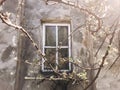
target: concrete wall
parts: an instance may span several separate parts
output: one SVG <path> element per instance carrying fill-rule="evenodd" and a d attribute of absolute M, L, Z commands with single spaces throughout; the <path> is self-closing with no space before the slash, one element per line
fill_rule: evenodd
<path fill-rule="evenodd" d="M 44 1 L 42 0 L 32 1 L 34 0 L 26 0 L 25 7 L 25 15 L 24 26 L 32 35 L 37 43 L 40 44 L 40 48 L 42 51 L 42 47 L 43 31 L 43 26 L 42 28 L 43 21 L 45 21 L 54 20 L 52 21 L 58 20 L 58 22 L 62 20 L 67 21 L 69 21 L 71 25 L 71 31 L 72 31 L 77 27 L 84 24 L 85 22 L 85 14 L 79 11 L 78 9 L 72 8 L 68 6 L 62 4 L 50 5 L 46 5 Z M 49 81 L 43 80 L 45 81 L 38 80 L 34 81 L 30 80 L 26 80 L 26 82 L 24 86 L 24 90 L 59 90 L 82 90 L 80 85 L 72 85 L 72 83 L 68 84 L 67 82 L 63 81 Z M 86 39 L 85 34 L 86 34 L 86 30 L 82 29 L 84 30 L 77 30 L 72 36 L 72 55 L 75 60 L 81 56 L 85 63 L 86 61 L 87 63 L 87 58 L 89 58 L 89 54 L 88 53 L 87 48 L 84 44 L 84 40 Z M 32 72 L 30 71 L 34 70 L 29 66 L 28 72 L 28 76 L 33 76 Z M 76 69 L 74 66 L 74 70 L 77 72 L 81 71 L 76 67 Z M 33 58 L 34 56 L 35 55 L 33 51 Z M 39 84 L 35 86 L 36 83 L 38 83 Z M 64 86 L 64 84 L 61 83 L 65 83 L 66 86 Z M 36 68 L 38 69 L 37 66 Z"/>
<path fill-rule="evenodd" d="M 12 28 L 11 28 L 3 23 L 2 22 L 0 19 L 0 90 L 14 90 L 15 74 L 16 66 L 17 54 L 16 49 L 17 51 L 17 32 Z M 7 0 L 3 6 L 2 8 L 3 8 L 2 12 L 11 12 L 11 14 L 10 18 L 11 18 L 13 22 L 15 22 L 16 14 L 17 0 Z"/>
<path fill-rule="evenodd" d="M 56 20 L 69 20 L 71 25 L 71 30 L 73 31 L 76 27 L 81 25 L 85 23 L 85 15 L 77 9 L 61 4 L 53 5 L 46 5 L 44 1 L 42 0 L 32 1 L 34 0 L 26 0 L 25 5 L 25 9 L 23 19 L 20 21 L 22 21 L 22 25 L 32 36 L 35 41 L 40 47 L 42 49 L 42 25 L 42 21 L 43 19 L 47 20 L 51 19 Z M 17 55 L 16 50 L 21 51 L 20 56 L 22 57 L 19 59 L 23 59 L 23 61 L 27 60 L 31 61 L 35 59 L 37 57 L 36 54 L 34 47 L 31 44 L 28 39 L 21 34 L 19 34 L 23 36 L 19 36 L 22 38 L 22 43 L 18 43 L 22 45 L 18 45 L 19 47 L 16 46 L 17 44 L 17 32 L 13 30 L 15 29 L 9 27 L 1 23 L 1 47 L 2 51 L 0 55 L 1 55 L 1 75 L 2 77 L 0 78 L 4 79 L 5 78 L 4 82 L 6 82 L 1 84 L 1 90 L 5 90 L 10 89 L 8 90 L 13 90 L 15 81 L 15 76 L 16 62 L 17 58 L 16 57 Z M 72 83 L 71 82 L 68 86 L 66 81 L 57 81 L 56 83 L 52 81 L 45 81 L 41 83 L 36 85 L 36 82 L 33 80 L 26 80 L 23 90 L 35 90 L 39 89 L 44 90 L 53 90 L 53 88 L 56 90 L 61 90 L 64 88 L 71 90 L 77 89 L 75 90 L 80 90 L 81 86 L 79 85 L 72 85 Z M 72 41 L 72 55 L 74 59 L 78 58 L 81 54 L 82 60 L 86 60 L 83 62 L 86 62 L 89 57 L 89 55 L 87 52 L 87 46 L 85 46 L 85 42 L 86 38 L 85 33 L 86 35 L 86 31 L 84 29 L 79 31 L 78 30 L 73 34 Z M 15 21 L 17 6 L 17 2 L 15 1 L 7 1 L 3 7 L 3 12 L 7 11 L 12 13 L 11 18 L 14 23 Z M 26 64 L 28 66 L 28 70 L 24 69 L 23 73 L 27 73 L 25 72 L 28 71 L 27 75 L 29 76 L 33 76 L 35 74 L 32 72 L 34 68 L 33 67 Z M 36 74 L 37 74 L 40 67 L 36 67 L 34 71 L 36 70 Z M 74 67 L 74 71 L 75 69 L 77 73 L 78 72 L 81 71 L 76 67 Z M 4 84 L 5 87 L 3 87 L 3 84 Z M 41 81 L 37 81 L 37 83 L 39 82 Z M 7 86 L 9 87 L 6 88 L 6 85 Z M 8 36 L 9 34 L 9 38 Z M 3 75 L 4 73 L 4 77 Z"/>
<path fill-rule="evenodd" d="M 34 0 L 26 0 L 25 7 L 25 22 L 24 27 L 32 33 L 34 38 L 39 45 L 40 43 L 40 47 L 42 50 L 42 19 L 46 19 L 47 20 L 51 19 L 58 20 L 70 20 L 71 24 L 71 30 L 74 30 L 76 27 L 85 23 L 85 17 L 84 13 L 80 12 L 78 9 L 72 8 L 68 6 L 62 4 L 52 5 L 46 5 L 44 1 L 42 0 L 32 1 Z M 77 57 L 81 56 L 84 63 L 87 63 L 87 61 L 89 57 L 89 56 L 90 55 L 86 56 L 88 50 L 90 50 L 92 53 L 92 41 L 89 40 L 90 37 L 88 35 L 86 30 L 85 29 L 81 29 L 81 30 L 75 32 L 72 37 L 72 54 L 74 59 L 79 58 Z M 96 82 L 97 84 L 97 90 L 119 90 L 119 75 L 116 79 L 116 77 L 114 77 L 114 73 L 111 72 L 111 71 L 106 74 L 105 73 L 106 70 L 103 69 L 100 76 Z M 54 87 L 56 87 L 56 83 L 55 83 L 52 81 L 44 81 L 36 86 L 33 85 L 38 81 L 35 82 L 31 80 L 27 80 L 25 85 L 24 90 L 28 90 L 26 89 L 33 90 L 33 89 L 40 90 L 53 90 Z M 68 90 L 81 90 L 80 85 L 72 85 L 70 84 L 67 86 Z M 59 86 L 58 90 L 60 89 L 61 90 L 60 87 L 61 84 L 58 84 L 58 88 Z M 74 70 L 80 70 L 76 67 L 74 67 Z M 37 70 L 40 67 L 36 67 Z M 29 73 L 29 75 L 32 75 L 32 73 Z M 27 71 L 29 72 L 31 69 Z M 33 57 L 35 54 L 34 52 Z M 55 89 L 56 90 L 57 90 L 57 88 Z M 38 82 L 40 82 L 39 80 Z M 31 83 L 32 82 L 34 83 Z"/>
<path fill-rule="evenodd" d="M 24 13 L 22 21 L 22 26 L 30 33 L 37 44 L 39 45 L 40 49 L 42 49 L 42 36 L 43 38 L 42 29 L 42 20 L 46 20 L 46 21 L 51 19 L 54 20 L 69 20 L 71 25 L 71 31 L 73 31 L 76 27 L 85 23 L 85 14 L 79 10 L 62 4 L 50 5 L 46 5 L 44 1 L 45 0 L 25 0 L 25 2 Z M 21 55 L 22 59 L 31 61 L 37 58 L 38 58 L 36 54 L 35 50 L 29 41 L 26 37 L 22 37 L 23 41 L 22 42 L 21 47 L 17 47 L 17 40 L 18 40 L 17 36 L 17 32 L 12 28 L 11 28 L 4 24 L 0 21 L 0 90 L 14 90 L 15 76 L 16 65 L 17 55 L 17 48 L 19 49 L 23 49 L 22 53 Z M 85 28 L 78 30 L 72 35 L 72 53 L 73 59 L 80 57 L 83 62 L 83 64 L 89 65 L 90 64 L 88 60 L 89 60 L 89 58 L 91 63 L 93 53 L 88 53 L 90 51 L 92 52 L 93 44 L 90 34 Z M 45 81 L 37 80 L 25 80 L 25 84 L 24 85 L 23 90 L 62 90 L 66 89 L 71 90 L 82 90 L 81 86 L 79 85 L 73 85 L 71 81 L 70 83 L 63 81 L 53 81 L 43 80 Z M 100 72 L 102 73 L 100 77 L 97 81 L 97 90 L 119 90 L 119 77 L 116 78 L 111 75 L 114 74 L 110 72 L 105 75 L 102 77 L 104 73 L 104 71 Z M 11 16 L 12 21 L 15 22 L 16 13 L 17 7 L 17 1 L 15 0 L 7 0 L 3 6 L 3 12 L 7 11 L 12 13 Z M 28 71 L 26 68 L 24 72 L 26 72 L 27 76 L 33 76 L 38 73 L 40 67 L 37 67 L 37 66 L 33 68 L 32 66 L 26 64 L 24 64 L 28 66 Z M 81 71 L 76 67 L 73 68 L 78 72 Z M 33 71 L 34 69 L 34 72 L 30 72 Z"/>

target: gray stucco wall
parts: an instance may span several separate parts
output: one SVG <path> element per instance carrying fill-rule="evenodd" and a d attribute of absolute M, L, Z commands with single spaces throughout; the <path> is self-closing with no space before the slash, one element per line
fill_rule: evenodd
<path fill-rule="evenodd" d="M 16 65 L 17 57 L 17 51 L 16 53 L 17 47 L 17 32 L 13 29 L 15 28 L 10 28 L 10 27 L 6 25 L 0 20 L 0 90 L 14 90 L 15 76 Z M 3 6 L 2 8 L 3 8 L 2 12 L 11 12 L 11 14 L 10 18 L 11 18 L 13 22 L 15 22 L 16 12 L 17 0 L 7 0 Z"/>
<path fill-rule="evenodd" d="M 71 28 L 71 32 L 79 26 L 84 24 L 85 22 L 85 14 L 79 11 L 81 10 L 78 9 L 69 7 L 69 6 L 62 4 L 50 5 L 46 5 L 44 1 L 42 0 L 32 1 L 34 0 L 26 0 L 25 7 L 25 15 L 24 26 L 32 35 L 38 45 L 40 45 L 40 49 L 42 50 L 43 29 L 42 24 L 43 26 L 43 20 L 46 20 L 46 23 L 49 20 L 64 20 L 64 21 L 68 20 L 70 22 Z M 78 31 L 74 32 L 71 39 L 72 39 L 72 55 L 74 59 L 79 59 L 79 56 L 83 61 L 84 63 L 88 63 L 87 65 L 89 65 L 88 60 L 89 57 L 88 48 L 92 47 L 92 42 L 93 41 L 87 42 L 89 38 L 90 40 L 89 33 L 84 29 L 80 29 L 82 30 L 76 30 Z M 56 83 L 53 81 L 46 81 L 46 80 L 41 83 L 40 84 L 41 80 L 35 80 L 37 81 L 31 80 L 26 80 L 26 82 L 24 86 L 24 90 L 44 90 L 62 90 L 63 86 L 61 86 L 64 81 L 59 81 L 57 82 L 57 86 L 56 88 Z M 68 86 L 66 82 L 66 89 L 71 90 L 82 90 L 80 85 L 72 85 L 72 83 L 68 84 Z M 28 73 L 29 77 L 30 75 L 32 76 L 33 75 L 31 71 L 30 67 L 29 65 Z M 81 70 L 74 66 L 74 70 L 77 72 L 79 72 Z M 38 82 L 38 85 L 35 86 L 34 84 L 36 83 Z M 33 58 L 35 54 L 33 51 Z M 90 44 L 91 46 L 89 46 Z M 86 34 L 88 35 L 85 35 Z M 86 42 L 88 43 L 85 43 Z M 88 45 L 85 45 L 86 44 Z"/>
<path fill-rule="evenodd" d="M 69 20 L 71 25 L 71 30 L 74 30 L 76 27 L 85 23 L 85 14 L 81 12 L 77 9 L 61 4 L 51 5 L 46 5 L 44 1 L 45 0 L 25 0 L 25 7 L 24 16 L 22 22 L 22 26 L 31 34 L 35 41 L 39 46 L 42 50 L 42 31 L 42 21 L 43 19 L 50 20 L 48 19 L 61 20 Z M 17 32 L 12 28 L 11 28 L 4 24 L 0 21 L 0 90 L 14 90 L 15 76 L 16 65 L 17 55 L 17 45 Z M 89 54 L 88 51 L 92 51 L 93 44 L 92 41 L 88 40 L 92 37 L 89 36 L 89 32 L 88 31 L 84 29 L 80 29 L 78 32 L 78 30 L 73 34 L 72 39 L 72 55 L 74 59 L 78 58 L 79 56 L 83 58 L 82 59 L 84 63 L 88 63 L 87 61 L 90 55 L 92 56 L 92 54 Z M 23 90 L 62 90 L 63 83 L 67 84 L 67 82 L 62 83 L 64 82 L 61 81 L 57 82 L 57 87 L 55 82 L 53 81 L 48 81 L 46 80 L 41 83 L 40 82 L 42 81 L 38 80 L 26 80 L 25 84 L 24 85 Z M 101 75 L 96 82 L 97 84 L 97 90 L 119 90 L 119 85 L 120 81 L 119 80 L 119 75 L 117 78 L 113 76 L 114 72 L 110 72 L 105 75 L 104 74 L 104 69 L 101 73 Z M 31 61 L 35 59 L 37 56 L 35 50 L 32 45 L 31 46 L 27 39 L 24 39 L 23 48 L 24 50 L 27 49 L 22 55 L 24 58 L 22 59 L 26 59 Z M 17 0 L 7 0 L 3 6 L 3 12 L 8 11 L 6 12 L 11 12 L 11 18 L 14 23 L 15 21 L 17 6 Z M 80 85 L 72 85 L 72 83 L 70 83 L 66 88 L 69 90 L 82 90 Z M 30 76 L 33 76 L 33 72 L 29 72 L 34 69 L 32 67 L 28 65 L 28 73 L 26 73 Z M 35 67 L 36 73 L 37 73 L 39 69 L 39 67 Z M 79 71 L 78 67 L 74 67 L 74 70 Z M 35 84 L 38 83 L 37 85 Z"/>
<path fill-rule="evenodd" d="M 46 5 L 43 0 L 40 1 L 40 0 L 35 1 L 31 0 L 26 0 L 25 9 L 25 24 L 26 24 L 25 28 L 26 28 L 33 34 L 34 38 L 39 45 L 40 43 L 40 47 L 42 50 L 42 24 L 41 20 L 44 19 L 54 19 L 59 20 L 57 19 L 66 20 L 70 20 L 71 24 L 71 30 L 73 30 L 78 26 L 84 24 L 85 20 L 85 14 L 76 9 L 62 4 L 52 5 Z M 86 58 L 87 49 L 88 50 L 92 51 L 92 41 L 89 40 L 90 37 L 88 36 L 87 38 L 87 31 L 84 29 L 77 31 L 73 34 L 72 41 L 72 52 L 73 58 L 77 58 L 77 57 L 81 56 L 83 61 L 86 63 L 87 62 L 83 60 L 87 60 L 89 58 L 89 54 Z M 112 76 L 114 76 L 114 73 L 111 72 L 111 71 L 104 75 L 104 68 L 103 70 L 100 75 L 100 76 L 96 82 L 97 84 L 97 90 L 119 90 L 119 75 L 117 78 Z M 24 88 L 25 90 L 28 89 L 34 89 L 36 88 L 36 90 L 38 89 L 38 90 L 42 88 L 42 90 L 52 90 L 51 87 L 55 87 L 55 83 L 51 81 L 45 81 L 41 84 L 38 85 L 38 86 L 31 88 L 32 82 L 31 84 L 31 80 L 27 80 Z M 75 85 L 72 86 L 70 83 L 70 85 L 68 85 L 69 90 L 80 90 L 80 85 L 77 86 Z M 75 68 L 74 69 L 79 71 L 79 69 Z M 87 46 L 86 44 L 87 41 Z M 45 87 L 47 88 L 44 88 Z"/>

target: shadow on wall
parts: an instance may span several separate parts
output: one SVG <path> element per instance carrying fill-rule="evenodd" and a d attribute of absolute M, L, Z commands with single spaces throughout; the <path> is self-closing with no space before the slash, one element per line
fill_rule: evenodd
<path fill-rule="evenodd" d="M 30 85 L 31 81 L 29 82 L 30 81 L 26 82 L 25 86 L 27 87 L 23 87 L 25 88 L 22 90 L 83 90 L 83 89 L 80 84 L 73 84 L 73 82 L 66 81 L 62 80 L 64 81 L 53 81 L 47 80 L 41 81 L 43 80 L 37 81 L 39 80 L 35 80 L 31 82 L 33 83 Z"/>
<path fill-rule="evenodd" d="M 15 48 L 10 45 L 3 51 L 1 58 L 2 61 L 5 62 L 9 60 L 10 58 L 10 56 L 12 52 Z"/>

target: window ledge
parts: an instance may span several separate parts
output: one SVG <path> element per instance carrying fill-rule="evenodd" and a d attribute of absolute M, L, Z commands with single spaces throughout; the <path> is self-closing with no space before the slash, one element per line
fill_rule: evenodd
<path fill-rule="evenodd" d="M 55 77 L 51 78 L 53 77 L 48 78 L 40 77 L 27 77 L 27 76 L 23 79 L 28 80 L 67 80 L 67 78 L 53 78 Z"/>
<path fill-rule="evenodd" d="M 71 21 L 71 19 L 41 19 L 41 23 L 70 23 Z"/>

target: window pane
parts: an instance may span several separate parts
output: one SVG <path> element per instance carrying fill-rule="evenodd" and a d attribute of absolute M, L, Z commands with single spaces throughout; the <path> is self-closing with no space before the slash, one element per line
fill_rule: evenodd
<path fill-rule="evenodd" d="M 51 70 L 50 69 L 52 68 L 48 65 L 51 64 L 54 69 L 56 65 L 56 49 L 55 48 L 51 49 L 50 48 L 46 48 L 45 51 L 46 56 L 47 60 L 44 65 L 45 65 L 45 69 Z"/>
<path fill-rule="evenodd" d="M 67 69 L 68 71 L 69 67 L 69 65 L 68 56 L 69 58 L 68 53 L 68 48 L 61 48 L 63 49 L 59 49 L 58 52 L 58 58 L 59 62 L 58 67 L 61 71 L 62 68 L 62 70 L 66 70 Z"/>
<path fill-rule="evenodd" d="M 58 26 L 58 44 L 63 46 L 67 46 L 68 44 L 68 26 Z"/>
<path fill-rule="evenodd" d="M 46 35 L 45 45 L 48 46 L 56 46 L 56 27 L 54 26 L 46 26 L 46 33 L 45 37 Z"/>

